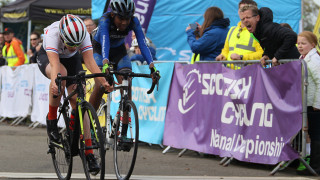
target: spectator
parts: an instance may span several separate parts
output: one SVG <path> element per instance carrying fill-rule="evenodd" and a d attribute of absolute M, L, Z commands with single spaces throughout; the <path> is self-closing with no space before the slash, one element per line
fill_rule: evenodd
<path fill-rule="evenodd" d="M 5 44 L 4 37 L 3 33 L 0 33 L 0 48 L 2 51 L 2 47 L 3 48 Z"/>
<path fill-rule="evenodd" d="M 4 37 L 3 33 L 0 33 L 0 49 L 2 53 L 2 50 L 5 44 Z M 6 61 L 3 57 L 1 52 L 0 57 L 0 66 L 2 66 L 6 64 Z"/>
<path fill-rule="evenodd" d="M 198 26 L 196 30 L 192 30 L 190 26 L 186 27 L 186 32 L 188 37 L 187 40 L 193 53 L 200 55 L 199 59 L 202 61 L 211 61 L 215 60 L 216 56 L 218 56 L 222 49 L 229 29 L 228 27 L 230 23 L 229 19 L 224 17 L 223 13 L 221 9 L 217 7 L 209 7 L 206 11 L 204 15 L 204 22 L 201 27 L 197 22 Z M 199 39 L 197 39 L 195 34 L 199 29 Z"/>
<path fill-rule="evenodd" d="M 86 18 L 85 20 L 84 18 L 84 22 L 86 26 L 88 32 L 91 34 L 93 30 L 97 27 L 95 22 L 90 18 Z"/>
<path fill-rule="evenodd" d="M 261 60 L 261 64 L 264 66 L 266 65 L 265 61 L 272 58 L 272 65 L 278 65 L 278 59 L 297 59 L 300 55 L 295 45 L 297 40 L 297 36 L 295 32 L 294 32 L 288 28 L 280 26 L 278 23 L 273 23 L 273 13 L 270 8 L 263 7 L 259 9 L 255 6 L 249 5 L 244 7 L 239 11 L 243 13 L 243 17 L 241 20 L 244 25 L 245 25 L 249 32 L 251 32 L 260 43 L 261 46 L 264 50 Z"/>
<path fill-rule="evenodd" d="M 31 47 L 27 52 L 28 57 L 29 55 L 29 59 L 30 63 L 37 63 L 36 60 L 37 53 L 38 53 L 40 49 L 42 44 L 41 43 L 41 38 L 39 33 L 37 32 L 32 32 L 30 36 L 30 39 Z"/>
<path fill-rule="evenodd" d="M 257 60 L 261 59 L 263 52 L 263 50 L 260 45 L 258 41 L 252 37 L 250 33 L 241 21 L 239 21 L 237 26 L 231 27 L 225 40 L 224 49 L 223 47 L 221 54 L 215 58 L 219 61 L 223 60 L 227 60 L 229 61 L 236 60 Z M 243 0 L 239 2 L 238 13 L 241 20 L 243 17 L 243 13 L 239 11 L 243 6 L 250 5 L 257 6 L 256 2 L 252 0 Z M 240 69 L 241 67 L 232 65 L 231 63 L 231 68 L 234 69 Z M 230 67 L 230 64 L 228 64 L 228 67 Z"/>
<path fill-rule="evenodd" d="M 308 128 L 308 131 L 311 143 L 310 166 L 315 170 L 318 175 L 320 175 L 320 130 L 319 132 L 320 126 L 320 56 L 316 48 L 318 43 L 316 35 L 308 31 L 304 31 L 299 34 L 297 40 L 298 45 L 298 49 L 301 55 L 300 58 L 305 60 L 307 64 L 308 74 L 308 78 L 309 82 L 307 90 L 308 93 L 307 98 Z M 298 174 L 305 175 L 311 175 L 309 171 L 306 169 L 302 171 L 297 171 Z"/>
<path fill-rule="evenodd" d="M 24 65 L 22 64 L 28 63 L 28 59 L 26 54 L 24 53 L 24 49 L 20 40 L 14 37 L 14 33 L 12 29 L 10 28 L 5 28 L 4 32 L 3 33 L 4 35 L 5 45 L 2 50 L 2 54 L 5 59 L 10 67 Z"/>
<path fill-rule="evenodd" d="M 85 20 L 84 18 L 84 23 L 86 26 L 86 28 L 90 35 L 90 38 L 92 41 L 93 37 L 92 32 L 97 28 L 96 23 L 90 18 L 86 18 Z"/>
<path fill-rule="evenodd" d="M 133 61 L 138 61 L 142 63 L 140 64 L 147 64 L 147 62 L 144 58 L 141 53 L 141 51 L 138 45 L 137 39 L 133 39 L 131 46 L 133 49 L 133 56 L 131 56 L 130 60 Z M 149 38 L 146 37 L 145 39 L 146 43 L 150 50 L 151 55 L 152 55 L 153 60 L 157 60 L 156 56 L 155 58 L 156 53 L 156 49 L 154 49 L 151 45 L 150 47 L 150 42 Z"/>
<path fill-rule="evenodd" d="M 293 30 L 291 26 L 287 23 L 280 23 L 281 26 L 288 28 L 292 30 Z"/>

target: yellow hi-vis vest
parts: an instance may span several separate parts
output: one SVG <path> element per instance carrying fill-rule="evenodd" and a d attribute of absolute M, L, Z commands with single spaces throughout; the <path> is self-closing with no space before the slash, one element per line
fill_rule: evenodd
<path fill-rule="evenodd" d="M 8 63 L 8 66 L 11 67 L 15 66 L 15 65 L 18 61 L 19 59 L 14 51 L 13 47 L 11 44 L 8 51 L 6 51 L 7 49 L 7 45 L 5 45 L 2 50 L 2 54 L 4 58 L 5 58 Z M 28 58 L 25 52 L 24 54 L 25 60 L 24 64 L 27 64 L 28 62 Z M 20 47 L 24 53 L 24 49 L 22 45 L 20 45 Z"/>
<path fill-rule="evenodd" d="M 193 53 L 191 59 L 191 63 L 189 64 L 194 64 L 195 62 L 200 60 L 200 54 L 197 54 Z"/>
<path fill-rule="evenodd" d="M 227 57 L 227 61 L 232 61 L 231 56 L 230 58 L 231 54 L 235 53 L 241 55 L 248 54 L 254 52 L 256 52 L 256 47 L 258 42 L 252 37 L 250 32 L 245 28 L 241 28 L 240 23 L 238 26 L 234 27 L 231 28 L 228 33 L 227 38 L 226 40 L 229 46 L 229 51 Z M 241 69 L 241 67 L 228 64 L 227 67 L 231 67 L 231 69 Z"/>

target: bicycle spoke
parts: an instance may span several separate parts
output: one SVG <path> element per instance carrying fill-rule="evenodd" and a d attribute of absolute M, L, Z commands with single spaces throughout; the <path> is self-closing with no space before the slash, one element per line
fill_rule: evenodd
<path fill-rule="evenodd" d="M 89 127 L 90 125 L 90 130 L 89 130 L 91 141 L 91 146 L 89 146 L 85 143 L 85 138 L 89 136 L 87 135 L 81 135 L 84 139 L 80 139 L 80 155 L 82 160 L 85 173 L 87 179 L 96 179 L 98 176 L 100 179 L 104 179 L 105 168 L 104 153 L 105 153 L 104 146 L 104 138 L 103 134 L 102 129 L 100 126 L 99 120 L 95 111 L 92 106 L 88 103 L 84 102 L 82 110 L 83 118 L 84 119 L 88 118 L 90 122 Z M 88 162 L 88 160 L 91 162 L 93 157 L 95 162 L 96 161 L 99 167 L 99 169 L 94 170 L 90 169 Z M 91 157 L 87 157 L 86 155 L 86 151 L 88 151 L 88 152 L 92 151 L 93 156 Z"/>
<path fill-rule="evenodd" d="M 130 109 L 129 116 L 128 115 L 129 119 L 128 129 L 126 135 L 126 137 L 122 136 L 121 137 L 121 133 L 117 133 L 114 140 L 115 145 L 113 149 L 114 151 L 114 163 L 116 174 L 118 179 L 129 179 L 133 171 L 137 154 L 138 146 L 139 129 L 138 116 L 136 108 L 133 102 L 132 101 L 128 101 L 127 100 L 126 105 Z M 120 123 L 117 128 L 119 131 L 123 131 L 122 130 L 123 125 Z M 130 122 L 130 118 L 131 116 L 131 120 Z"/>
<path fill-rule="evenodd" d="M 50 148 L 48 153 L 51 153 L 51 155 L 54 167 L 57 175 L 60 180 L 66 180 L 70 179 L 71 174 L 72 170 L 72 159 L 70 145 L 70 141 L 69 136 L 68 136 L 66 131 L 63 131 L 61 134 L 62 144 L 58 144 L 50 143 L 49 148 Z"/>

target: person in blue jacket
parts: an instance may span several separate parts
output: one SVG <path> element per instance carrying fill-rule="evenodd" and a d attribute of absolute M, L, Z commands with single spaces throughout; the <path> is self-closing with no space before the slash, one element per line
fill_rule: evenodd
<path fill-rule="evenodd" d="M 206 11 L 204 15 L 204 22 L 201 27 L 197 22 L 197 27 L 194 31 L 189 25 L 186 29 L 188 43 L 193 53 L 200 56 L 200 61 L 214 61 L 216 57 L 220 54 L 222 49 L 224 46 L 225 39 L 229 30 L 230 21 L 228 18 L 224 18 L 224 15 L 221 9 L 217 7 L 209 7 Z"/>
<path fill-rule="evenodd" d="M 98 66 L 102 67 L 102 72 L 108 73 L 107 69 L 108 69 L 110 61 L 115 63 L 114 69 L 119 71 L 123 70 L 127 70 L 131 71 L 132 68 L 130 58 L 128 57 L 124 39 L 129 33 L 131 30 L 135 33 L 141 52 L 144 58 L 147 62 L 149 66 L 151 75 L 156 71 L 150 51 L 146 44 L 145 37 L 143 32 L 139 21 L 134 15 L 135 9 L 135 5 L 133 0 L 111 0 L 110 7 L 111 5 L 111 12 L 105 12 L 99 20 L 99 24 L 95 33 L 94 31 L 93 46 L 94 58 Z M 89 101 L 97 111 L 99 107 L 104 90 L 100 88 L 101 84 L 97 81 L 95 81 L 94 89 L 90 97 Z M 123 124 L 121 133 L 123 138 L 125 138 L 128 125 L 128 119 L 122 121 Z M 116 76 L 117 80 L 120 84 L 122 81 L 122 76 Z M 128 88 L 128 95 L 131 100 L 131 88 Z M 129 81 L 129 87 L 131 84 Z"/>

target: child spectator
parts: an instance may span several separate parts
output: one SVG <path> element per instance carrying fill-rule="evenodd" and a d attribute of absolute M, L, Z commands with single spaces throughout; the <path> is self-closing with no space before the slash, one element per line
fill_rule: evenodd
<path fill-rule="evenodd" d="M 310 166 L 314 169 L 317 174 L 320 174 L 320 130 L 319 132 L 320 126 L 320 58 L 319 53 L 316 48 L 318 42 L 316 37 L 313 33 L 308 31 L 304 31 L 298 35 L 297 41 L 298 45 L 298 50 L 301 54 L 300 59 L 304 59 L 307 63 L 308 75 L 308 80 L 309 82 L 307 90 L 308 93 L 307 98 L 308 127 L 308 131 L 311 143 Z M 302 171 L 297 171 L 298 174 L 305 175 L 311 175 L 309 171 L 306 169 Z"/>

